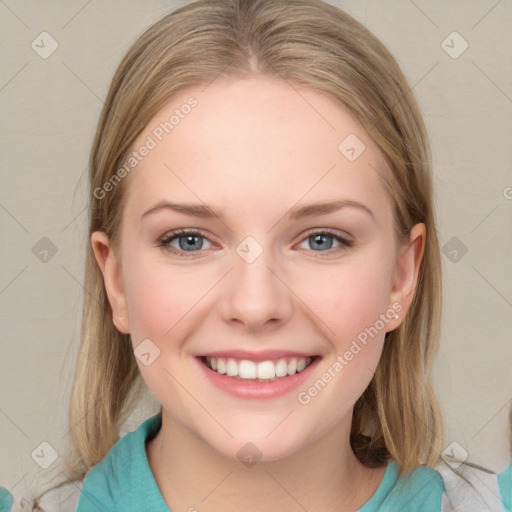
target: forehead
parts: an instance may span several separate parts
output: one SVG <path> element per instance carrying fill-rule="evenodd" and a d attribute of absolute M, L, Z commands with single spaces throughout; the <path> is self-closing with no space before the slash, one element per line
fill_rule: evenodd
<path fill-rule="evenodd" d="M 201 201 L 223 211 L 232 207 L 234 213 L 254 209 L 277 213 L 303 200 L 307 202 L 338 198 L 348 198 L 368 204 L 372 210 L 389 210 L 390 205 L 379 177 L 384 162 L 376 146 L 349 110 L 322 93 L 290 84 L 282 80 L 264 77 L 252 77 L 233 81 L 217 81 L 206 87 L 190 87 L 179 92 L 164 106 L 138 137 L 132 149 L 136 150 L 145 145 L 151 147 L 129 175 L 127 206 L 138 211 L 161 199 L 170 198 L 197 203 Z"/>

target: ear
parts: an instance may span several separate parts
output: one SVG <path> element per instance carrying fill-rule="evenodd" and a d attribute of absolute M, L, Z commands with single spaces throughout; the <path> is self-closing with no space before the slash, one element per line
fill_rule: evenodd
<path fill-rule="evenodd" d="M 399 317 L 388 322 L 386 331 L 391 331 L 397 328 L 401 323 L 412 303 L 414 296 L 426 242 L 426 227 L 424 223 L 417 223 L 411 230 L 409 240 L 407 244 L 399 249 L 391 290 L 389 307 L 397 313 Z M 396 307 L 391 306 L 396 303 Z"/>
<path fill-rule="evenodd" d="M 92 232 L 91 239 L 91 243 L 94 254 L 99 267 L 102 273 L 108 298 L 113 314 L 113 321 L 115 326 L 121 333 L 126 334 L 130 333 L 126 298 L 121 277 L 121 263 L 110 244 L 107 234 L 101 231 Z"/>

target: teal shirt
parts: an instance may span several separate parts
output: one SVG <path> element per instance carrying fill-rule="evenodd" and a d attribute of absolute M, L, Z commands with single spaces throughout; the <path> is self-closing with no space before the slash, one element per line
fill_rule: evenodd
<path fill-rule="evenodd" d="M 14 500 L 12 495 L 6 488 L 2 487 L 0 487 L 0 512 L 9 512 L 11 509 Z"/>
<path fill-rule="evenodd" d="M 154 478 L 148 463 L 145 448 L 145 440 L 157 432 L 161 424 L 161 418 L 158 414 L 143 422 L 136 430 L 123 436 L 112 448 L 104 459 L 87 473 L 84 479 L 78 505 L 77 512 L 171 512 L 164 500 Z M 358 512 L 397 512 L 401 510 L 409 512 L 441 512 L 441 499 L 444 491 L 443 480 L 440 474 L 432 468 L 418 467 L 411 475 L 407 481 L 397 482 L 398 467 L 395 462 L 389 462 L 379 488 L 367 502 L 360 508 Z"/>
<path fill-rule="evenodd" d="M 407 479 L 398 482 L 398 465 L 394 462 L 389 462 L 382 480 L 377 490 L 358 512 L 475 512 L 512 512 L 512 462 L 499 474 L 473 470 L 465 472 L 465 476 L 471 480 L 476 487 L 481 487 L 477 491 L 464 480 L 453 474 L 444 463 L 434 469 L 418 466 Z M 161 423 L 160 414 L 146 420 L 134 431 L 123 436 L 111 449 L 103 460 L 89 471 L 84 478 L 79 496 L 74 497 L 77 512 L 171 512 L 159 490 L 148 463 L 145 447 L 145 441 L 159 430 Z M 13 497 L 8 490 L 0 486 L 0 512 L 10 512 L 14 503 Z M 51 505 L 44 509 L 53 512 L 68 512 L 72 510 L 58 494 Z M 71 482 L 70 487 L 74 494 L 79 492 L 77 484 Z M 191 503 L 192 510 L 197 504 Z"/>
<path fill-rule="evenodd" d="M 512 511 L 512 460 L 505 470 L 498 475 L 497 479 L 502 501 L 504 505 L 505 510 L 508 512 Z"/>

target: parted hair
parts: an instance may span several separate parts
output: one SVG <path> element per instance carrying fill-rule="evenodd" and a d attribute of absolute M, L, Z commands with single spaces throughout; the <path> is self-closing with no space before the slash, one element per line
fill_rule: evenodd
<path fill-rule="evenodd" d="M 443 422 L 431 381 L 431 369 L 439 344 L 442 303 L 441 258 L 435 220 L 431 154 L 422 115 L 408 83 L 394 57 L 372 33 L 347 13 L 320 0 L 197 0 L 179 7 L 145 30 L 127 52 L 115 72 L 100 117 L 90 154 L 89 169 L 89 237 L 95 231 L 105 231 L 113 245 L 117 244 L 128 179 L 122 180 L 100 199 L 93 192 L 110 180 L 126 159 L 137 137 L 175 93 L 190 86 L 208 84 L 217 79 L 233 80 L 254 75 L 269 76 L 322 93 L 349 109 L 378 147 L 385 163 L 380 175 L 392 201 L 396 248 L 408 241 L 412 227 L 419 222 L 426 225 L 426 242 L 413 301 L 400 326 L 387 334 L 382 355 L 370 384 L 354 405 L 350 444 L 357 458 L 368 467 L 382 466 L 389 460 L 397 461 L 400 478 L 417 465 L 435 466 L 439 461 L 443 443 Z M 119 438 L 120 427 L 139 399 L 143 384 L 133 352 L 130 336 L 115 329 L 103 279 L 89 242 L 87 247 L 81 337 L 71 395 L 69 418 L 73 448 L 66 461 L 69 476 L 81 480 L 87 471 L 103 459 Z"/>

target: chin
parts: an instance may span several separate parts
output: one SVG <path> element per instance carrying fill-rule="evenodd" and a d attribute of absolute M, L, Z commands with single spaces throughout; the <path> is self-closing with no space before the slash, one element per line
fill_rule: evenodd
<path fill-rule="evenodd" d="M 215 452 L 229 460 L 236 462 L 241 462 L 248 467 L 252 467 L 256 463 L 277 461 L 283 459 L 292 455 L 298 451 L 301 445 L 298 441 L 286 440 L 278 436 L 274 440 L 266 439 L 261 433 L 259 437 L 244 436 L 227 439 L 225 444 L 211 443 L 205 440 Z"/>

